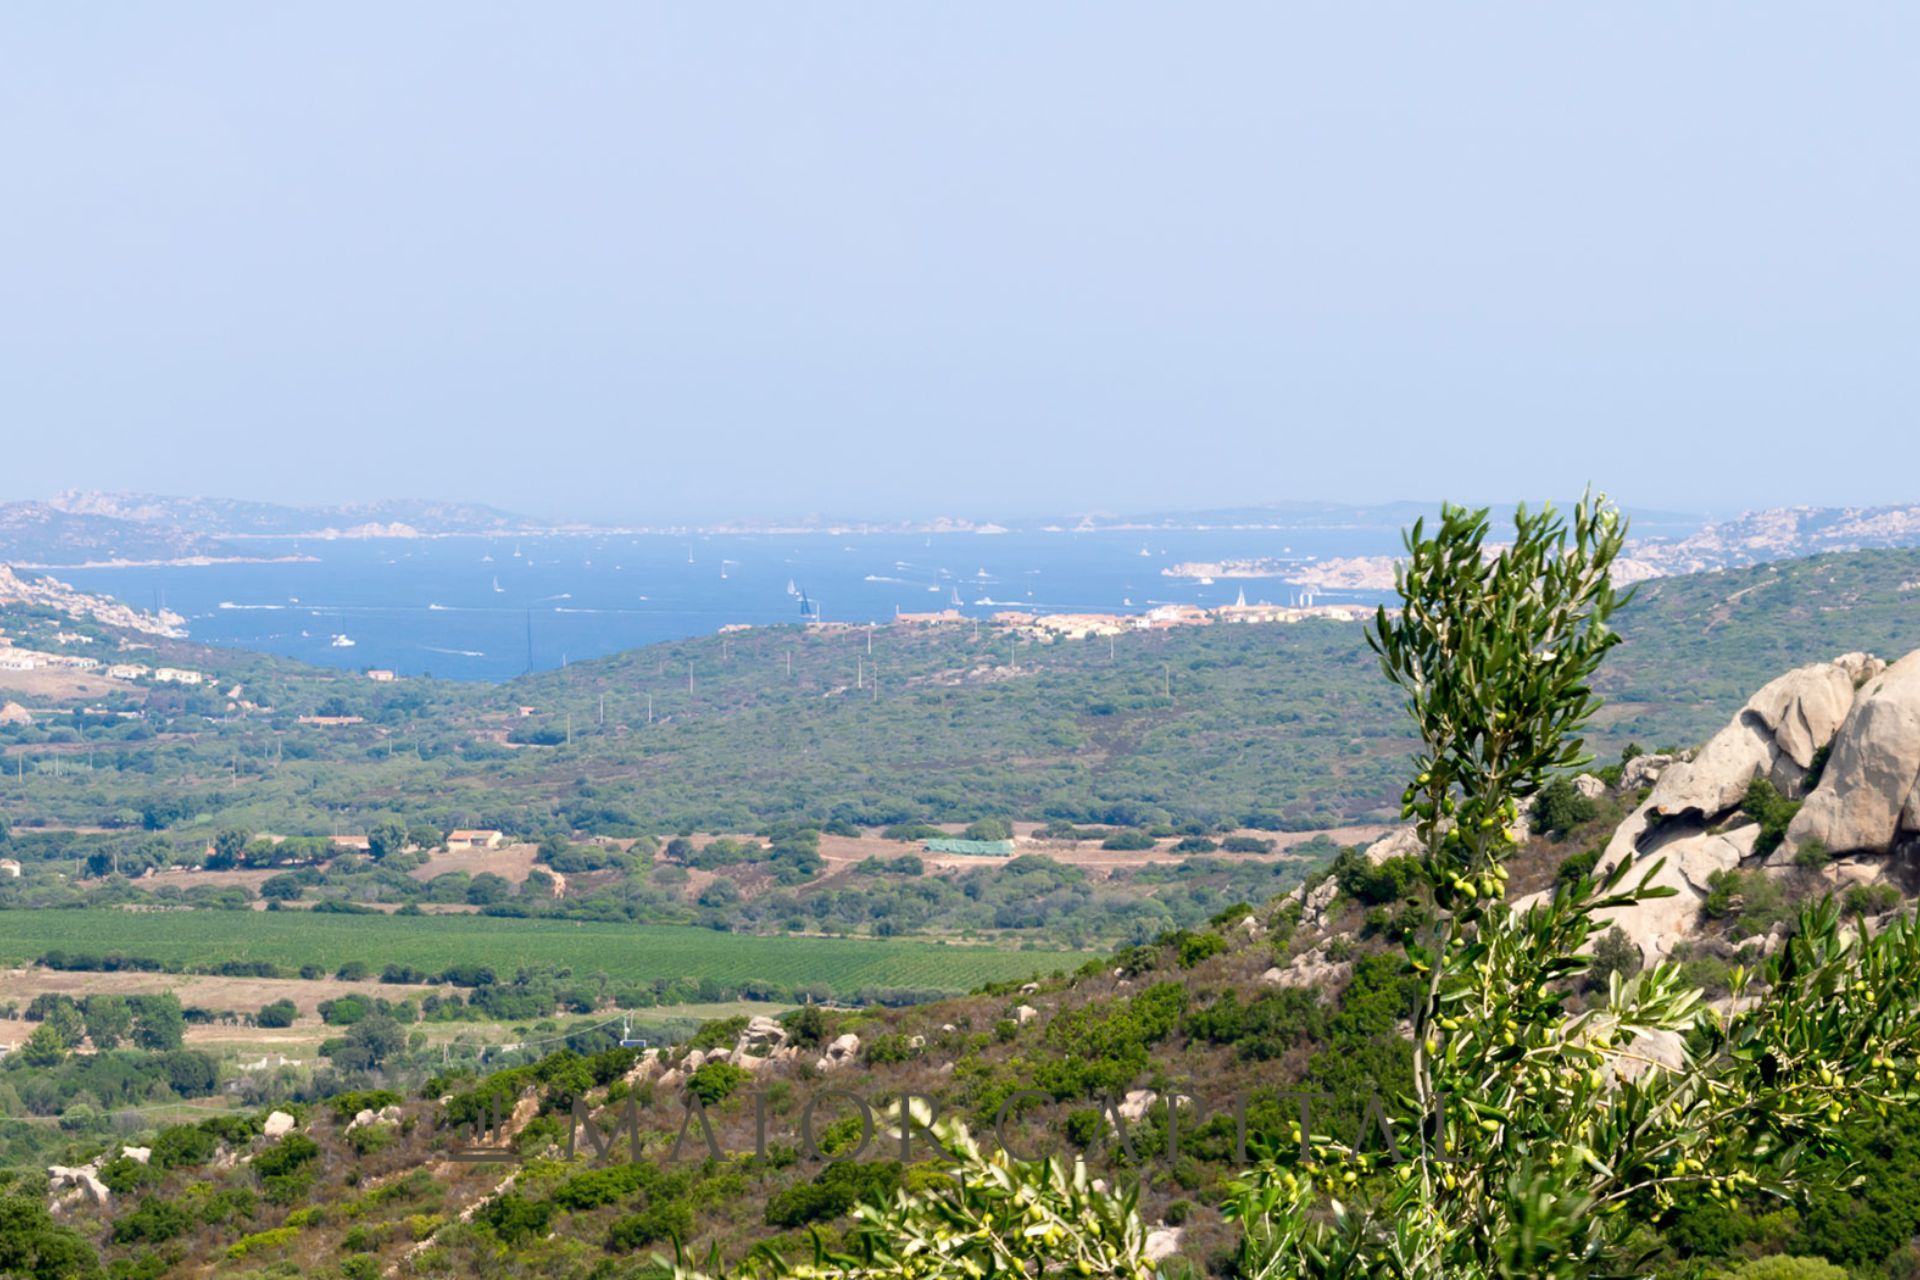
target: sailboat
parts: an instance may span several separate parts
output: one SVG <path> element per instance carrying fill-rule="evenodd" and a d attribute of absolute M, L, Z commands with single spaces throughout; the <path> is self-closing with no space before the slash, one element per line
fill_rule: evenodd
<path fill-rule="evenodd" d="M 1245 597 L 1244 588 L 1240 588 L 1235 603 L 1235 608 L 1247 608 L 1247 603 Z"/>
<path fill-rule="evenodd" d="M 786 593 L 791 597 L 798 597 L 800 593 L 794 581 L 791 577 L 786 587 Z"/>
<path fill-rule="evenodd" d="M 956 587 L 952 590 L 950 598 L 950 604 L 955 607 L 962 607 L 963 601 Z"/>
<path fill-rule="evenodd" d="M 499 583 L 496 574 L 492 581 L 492 590 L 496 593 L 504 593 L 504 589 Z"/>

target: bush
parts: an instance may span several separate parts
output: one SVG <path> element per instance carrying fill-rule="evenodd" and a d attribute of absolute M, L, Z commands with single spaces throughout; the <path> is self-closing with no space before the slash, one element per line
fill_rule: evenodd
<path fill-rule="evenodd" d="M 1575 827 L 1594 819 L 1598 812 L 1596 803 L 1579 792 L 1567 777 L 1552 778 L 1538 793 L 1533 812 L 1533 825 L 1539 830 L 1555 837 L 1562 836 Z"/>
<path fill-rule="evenodd" d="M 1592 873 L 1603 853 L 1601 848 L 1597 847 L 1569 855 L 1561 861 L 1555 872 L 1555 887 L 1571 886 Z"/>
<path fill-rule="evenodd" d="M 1135 829 L 1126 829 L 1112 833 L 1103 840 L 1100 847 L 1105 850 L 1120 851 L 1142 851 L 1155 848 L 1157 843 L 1153 837 L 1142 831 Z"/>
<path fill-rule="evenodd" d="M 710 1106 L 717 1105 L 731 1095 L 749 1076 L 749 1072 L 728 1062 L 709 1062 L 696 1069 L 687 1082 L 688 1091 L 698 1098 L 703 1105 Z"/>
<path fill-rule="evenodd" d="M 1748 1261 L 1731 1272 L 1723 1273 L 1728 1280 L 1849 1280 L 1846 1270 L 1822 1259 L 1777 1255 Z"/>
<path fill-rule="evenodd" d="M 1187 936 L 1180 941 L 1178 952 L 1179 967 L 1190 969 L 1207 959 L 1228 949 L 1226 940 L 1218 933 L 1202 933 Z"/>
<path fill-rule="evenodd" d="M 1419 875 L 1419 865 L 1415 859 L 1405 857 L 1389 858 L 1377 864 L 1363 854 L 1347 848 L 1336 860 L 1332 869 L 1341 893 L 1366 905 L 1381 905 L 1398 901 L 1406 896 Z"/>
<path fill-rule="evenodd" d="M 858 1203 L 891 1196 L 901 1183 L 901 1166 L 896 1162 L 861 1162 L 843 1161 L 830 1165 L 811 1181 L 786 1188 L 769 1199 L 765 1212 L 767 1225 L 788 1229 L 841 1216 Z"/>
<path fill-rule="evenodd" d="M 1816 872 L 1825 868 L 1830 861 L 1830 853 L 1824 842 L 1816 839 L 1808 841 L 1795 852 L 1793 860 L 1794 866 L 1803 870 Z"/>
<path fill-rule="evenodd" d="M 1753 851 L 1756 856 L 1768 854 L 1779 847 L 1793 818 L 1801 807 L 1799 802 L 1786 800 L 1766 778 L 1756 778 L 1751 781 L 1741 804 L 1741 810 L 1759 824 L 1760 828 Z"/>
<path fill-rule="evenodd" d="M 1843 911 L 1848 915 L 1862 918 L 1881 914 L 1897 907 L 1901 901 L 1901 894 L 1895 886 L 1883 883 L 1869 886 L 1857 885 L 1848 888 L 1843 898 Z"/>
<path fill-rule="evenodd" d="M 629 1251 L 667 1240 L 683 1240 L 691 1233 L 693 1226 L 693 1212 L 688 1204 L 678 1199 L 649 1204 L 643 1211 L 618 1219 L 609 1230 L 607 1248 L 617 1251 Z"/>
<path fill-rule="evenodd" d="M 292 1026 L 297 1016 L 297 1006 L 289 999 L 283 998 L 261 1008 L 256 1016 L 257 1026 L 264 1028 L 284 1028 Z"/>
<path fill-rule="evenodd" d="M 1225 852 L 1242 854 L 1253 853 L 1265 854 L 1276 848 L 1273 840 L 1257 837 L 1235 835 L 1224 838 L 1220 843 L 1220 848 Z"/>
<path fill-rule="evenodd" d="M 1639 972 L 1644 961 L 1640 948 L 1632 942 L 1620 927 L 1615 924 L 1593 946 L 1593 962 L 1587 974 L 1588 985 L 1600 990 L 1607 989 L 1612 974 L 1617 973 L 1624 979 L 1630 978 Z"/>

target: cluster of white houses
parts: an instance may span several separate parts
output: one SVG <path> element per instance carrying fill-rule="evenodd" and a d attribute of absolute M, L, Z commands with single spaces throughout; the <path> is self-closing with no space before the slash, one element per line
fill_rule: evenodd
<path fill-rule="evenodd" d="M 207 679 L 200 671 L 133 663 L 114 663 L 104 665 L 97 659 L 80 655 L 47 652 L 13 647 L 0 647 L 0 671 L 29 671 L 43 669 L 59 669 L 99 673 L 111 679 L 132 682 L 148 679 L 163 684 L 199 685 Z"/>

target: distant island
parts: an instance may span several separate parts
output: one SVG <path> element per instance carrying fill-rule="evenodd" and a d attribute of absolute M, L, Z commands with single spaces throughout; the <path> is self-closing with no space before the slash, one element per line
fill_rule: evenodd
<path fill-rule="evenodd" d="M 1615 563 L 1613 577 L 1620 583 L 1755 565 L 1828 553 L 1920 546 L 1920 504 L 1863 508 L 1785 507 L 1750 513 L 1681 538 L 1652 538 L 1629 541 L 1627 555 Z M 1321 559 L 1260 557 L 1209 562 L 1185 561 L 1162 568 L 1161 576 L 1202 582 L 1219 579 L 1275 579 L 1310 590 L 1392 591 L 1397 558 L 1388 555 Z"/>

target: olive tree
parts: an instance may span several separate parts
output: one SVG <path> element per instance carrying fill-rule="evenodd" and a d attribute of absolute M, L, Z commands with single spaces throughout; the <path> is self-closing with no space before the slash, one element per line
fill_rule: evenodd
<path fill-rule="evenodd" d="M 1602 876 L 1584 875 L 1531 902 L 1507 903 L 1504 888 L 1519 808 L 1549 774 L 1584 764 L 1579 733 L 1598 705 L 1590 680 L 1617 638 L 1606 623 L 1621 601 L 1608 579 L 1625 527 L 1605 501 L 1582 500 L 1569 523 L 1551 508 L 1517 513 L 1510 543 L 1492 546 L 1487 512 L 1448 507 L 1431 533 L 1415 524 L 1398 577 L 1399 610 L 1381 609 L 1368 635 L 1388 678 L 1402 689 L 1421 742 L 1403 812 L 1415 822 L 1432 924 L 1405 940 L 1406 963 L 1426 980 L 1413 1020 L 1413 1091 L 1368 1135 L 1306 1132 L 1238 1179 L 1227 1209 L 1245 1231 L 1237 1271 L 1241 1278 L 1637 1275 L 1635 1228 L 1687 1203 L 1791 1190 L 1802 1182 L 1804 1153 L 1833 1153 L 1847 1108 L 1886 1108 L 1908 1099 L 1920 1026 L 1920 936 L 1904 921 L 1871 938 L 1843 933 L 1831 903 L 1809 908 L 1792 939 L 1756 975 L 1736 970 L 1732 1000 L 1710 1008 L 1669 963 L 1609 975 L 1606 996 L 1575 1016 L 1566 1006 L 1611 910 L 1673 891 L 1649 886 L 1656 869 L 1624 859 Z"/>

